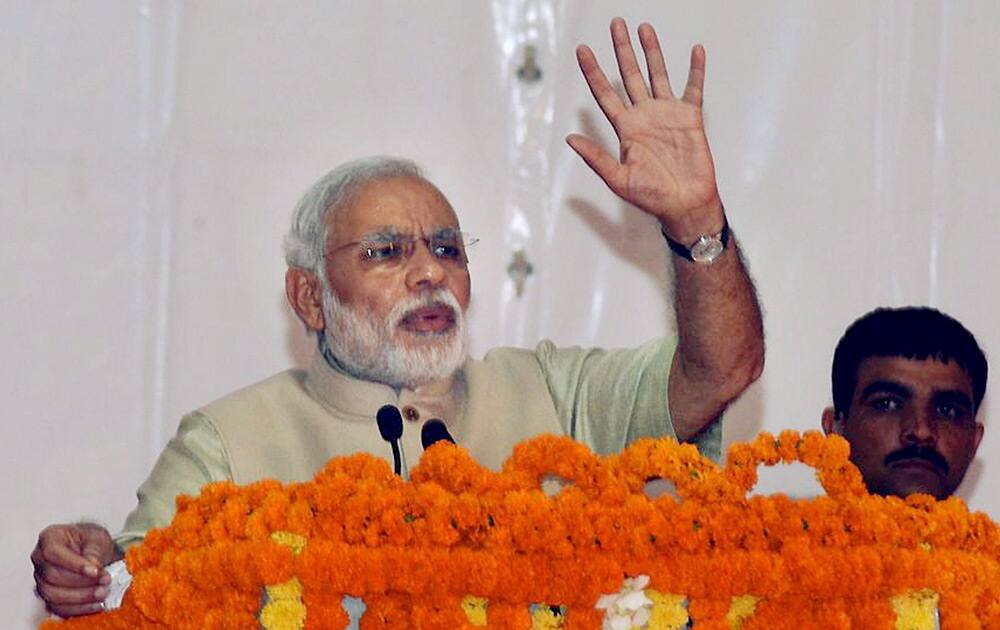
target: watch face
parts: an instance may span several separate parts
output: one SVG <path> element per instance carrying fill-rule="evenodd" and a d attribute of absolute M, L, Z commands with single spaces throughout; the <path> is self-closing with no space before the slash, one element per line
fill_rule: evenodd
<path fill-rule="evenodd" d="M 715 236 L 702 236 L 690 248 L 691 257 L 695 262 L 704 263 L 710 263 L 722 253 L 724 249 L 724 245 L 719 237 Z"/>

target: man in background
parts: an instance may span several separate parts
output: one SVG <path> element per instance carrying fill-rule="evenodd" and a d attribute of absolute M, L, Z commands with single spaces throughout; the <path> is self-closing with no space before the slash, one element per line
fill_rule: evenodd
<path fill-rule="evenodd" d="M 825 432 L 843 435 L 851 445 L 851 461 L 858 467 L 871 493 L 904 497 L 917 492 L 943 499 L 953 494 L 962 481 L 982 439 L 984 426 L 976 417 L 985 394 L 988 368 L 986 358 L 973 335 L 958 321 L 934 309 L 924 307 L 878 308 L 852 323 L 839 342 L 835 352 L 832 371 L 833 406 L 823 411 L 822 425 Z"/>

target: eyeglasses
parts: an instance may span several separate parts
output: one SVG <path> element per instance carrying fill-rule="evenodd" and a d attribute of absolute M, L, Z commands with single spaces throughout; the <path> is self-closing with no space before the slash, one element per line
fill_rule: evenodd
<path fill-rule="evenodd" d="M 465 265 L 468 261 L 467 250 L 480 240 L 457 230 L 445 229 L 438 232 L 429 237 L 390 233 L 372 235 L 360 241 L 343 244 L 328 251 L 327 257 L 354 247 L 359 260 L 367 264 L 392 265 L 407 261 L 413 254 L 418 241 L 425 243 L 430 253 L 438 260 L 455 264 Z"/>

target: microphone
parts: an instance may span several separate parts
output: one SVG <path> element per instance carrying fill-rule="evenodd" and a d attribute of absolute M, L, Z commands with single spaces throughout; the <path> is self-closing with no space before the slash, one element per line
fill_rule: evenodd
<path fill-rule="evenodd" d="M 395 406 L 389 405 L 384 405 L 377 411 L 376 418 L 378 429 L 382 438 L 386 441 L 390 443 L 392 450 L 395 474 L 401 476 L 402 462 L 399 441 L 403 431 L 403 426 L 401 414 Z"/>
<path fill-rule="evenodd" d="M 452 444 L 456 444 L 455 440 L 448 431 L 445 424 L 440 419 L 429 419 L 423 426 L 421 432 L 421 442 L 425 450 L 434 444 L 440 441 L 446 441 Z"/>

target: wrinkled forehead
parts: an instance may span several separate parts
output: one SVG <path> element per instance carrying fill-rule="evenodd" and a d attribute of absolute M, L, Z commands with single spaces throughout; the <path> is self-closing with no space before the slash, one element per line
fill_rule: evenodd
<path fill-rule="evenodd" d="M 357 241 L 375 234 L 389 233 L 430 236 L 443 230 L 460 230 L 458 216 L 445 196 L 431 183 L 423 179 L 408 176 L 382 179 L 365 184 L 355 191 L 348 201 L 330 212 L 327 217 L 328 237 L 332 243 L 344 243 Z"/>

